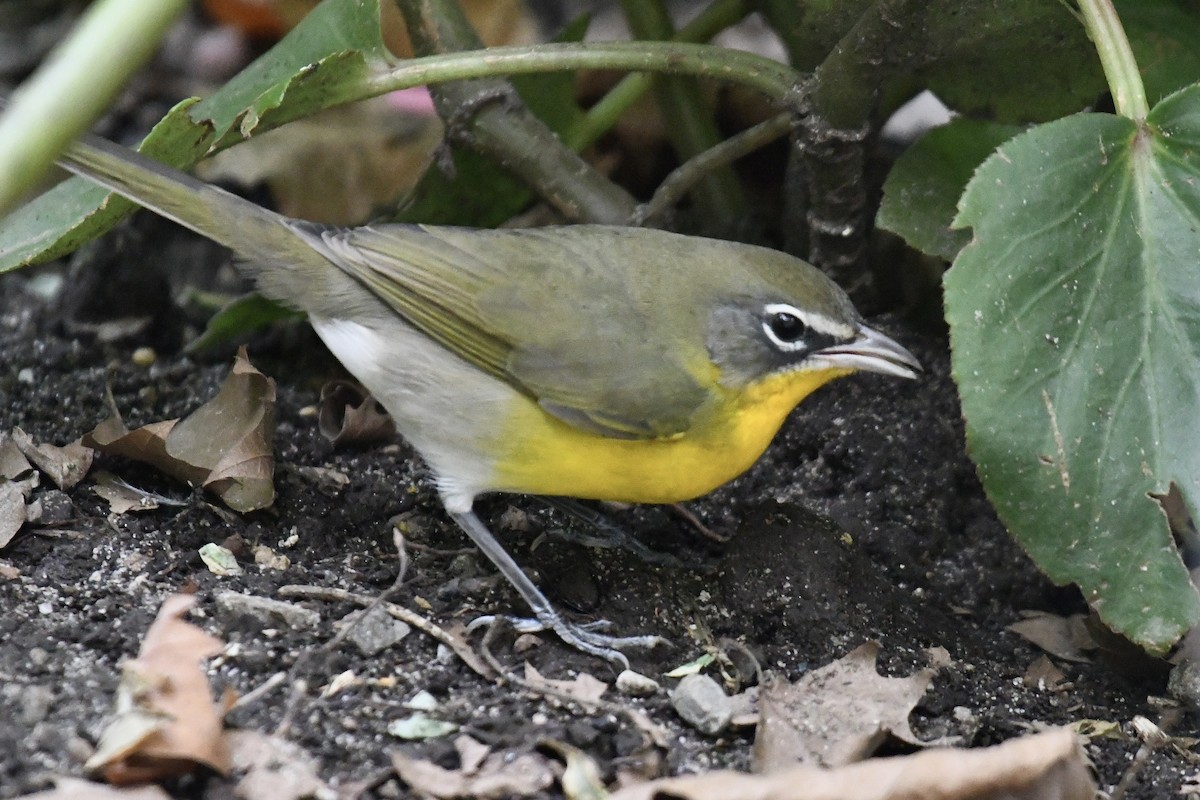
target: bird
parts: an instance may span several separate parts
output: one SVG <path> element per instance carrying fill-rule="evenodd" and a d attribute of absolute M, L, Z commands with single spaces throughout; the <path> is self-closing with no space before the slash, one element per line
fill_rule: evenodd
<path fill-rule="evenodd" d="M 565 618 L 516 563 L 473 509 L 476 498 L 488 493 L 516 493 L 632 503 L 674 503 L 700 497 L 744 472 L 759 458 L 793 409 L 828 381 L 860 371 L 914 379 L 922 370 L 916 358 L 897 342 L 866 324 L 845 293 L 818 269 L 799 258 L 768 248 L 653 229 L 589 224 L 498 230 L 396 223 L 338 227 L 289 218 L 112 142 L 86 134 L 63 151 L 59 165 L 231 249 L 262 295 L 303 312 L 328 348 L 391 415 L 398 430 L 430 467 L 444 510 L 513 586 L 534 613 L 537 625 L 579 650 L 628 667 L 625 651 L 662 641 L 654 635 L 618 636 Z"/>

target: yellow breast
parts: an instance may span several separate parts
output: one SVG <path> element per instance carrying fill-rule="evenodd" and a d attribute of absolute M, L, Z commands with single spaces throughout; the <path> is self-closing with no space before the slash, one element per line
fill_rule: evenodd
<path fill-rule="evenodd" d="M 674 503 L 703 495 L 747 470 L 762 454 L 791 410 L 817 387 L 852 370 L 839 370 L 801 371 L 772 376 L 739 393 L 714 384 L 712 402 L 698 414 L 690 430 L 675 437 L 649 440 L 613 439 L 576 429 L 544 412 L 537 404 L 523 397 L 516 404 L 500 438 L 503 455 L 496 462 L 493 490 L 641 503 Z"/>

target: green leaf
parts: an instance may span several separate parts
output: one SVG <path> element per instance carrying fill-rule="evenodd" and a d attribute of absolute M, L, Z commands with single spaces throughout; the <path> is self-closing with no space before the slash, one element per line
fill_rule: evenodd
<path fill-rule="evenodd" d="M 902 236 L 909 245 L 925 253 L 951 261 L 970 238 L 970 231 L 951 229 L 958 201 L 975 170 L 998 146 L 1020 132 L 1021 127 L 962 118 L 956 119 L 929 132 L 905 151 L 892 168 L 884 184 L 882 200 L 876 223 L 879 227 Z"/>
<path fill-rule="evenodd" d="M 82 178 L 71 178 L 0 220 L 0 273 L 19 267 L 56 258 L 71 252 L 84 243 L 109 230 L 135 208 L 134 204 Z M 187 113 L 197 103 L 194 98 L 179 103 L 155 126 L 139 148 L 143 153 L 176 167 L 187 168 L 206 153 L 212 141 L 213 131 L 209 125 L 195 123 Z"/>
<path fill-rule="evenodd" d="M 1039 127 L 1010 141 L 984 163 L 968 186 L 956 224 L 973 226 L 974 237 L 945 277 L 946 305 L 953 349 L 953 367 L 967 422 L 968 444 L 987 491 L 1006 525 L 1052 580 L 1077 583 L 1106 623 L 1151 651 L 1162 652 L 1200 619 L 1200 599 L 1174 546 L 1163 511 L 1149 493 L 1165 494 L 1174 481 L 1189 508 L 1200 508 L 1200 222 L 1200 87 L 1193 86 L 1162 101 L 1144 124 L 1105 114 L 1081 114 Z"/>
<path fill-rule="evenodd" d="M 936 0 L 924 7 L 925 35 L 919 47 L 929 65 L 914 69 L 915 78 L 955 110 L 1011 123 L 1047 120 L 1080 110 L 1092 102 L 1106 88 L 1099 62 L 1082 26 L 1064 3 L 1044 0 L 1010 0 L 1001 4 L 986 0 Z M 919 62 L 919 56 L 901 51 L 899 64 Z"/>
<path fill-rule="evenodd" d="M 251 293 L 237 298 L 216 313 L 209 321 L 203 333 L 187 345 L 187 351 L 193 353 L 224 344 L 240 341 L 250 332 L 267 327 L 282 320 L 300 318 L 302 315 L 255 293 Z"/>
<path fill-rule="evenodd" d="M 378 0 L 325 0 L 280 42 L 212 96 L 200 101 L 190 100 L 175 107 L 143 141 L 140 150 L 183 170 L 199 161 L 212 146 L 221 149 L 247 137 L 353 97 L 366 96 L 371 72 L 388 67 L 391 59 L 380 37 Z M 81 179 L 72 179 L 21 208 L 17 213 L 0 220 L 0 272 L 61 256 L 109 230 L 134 207 Z"/>
<path fill-rule="evenodd" d="M 98 0 L 87 9 L 68 36 L 58 44 L 37 70 L 14 94 L 12 101 L 0 116 L 0 215 L 8 211 L 24 195 L 38 187 L 62 149 L 94 122 L 131 75 L 136 73 L 153 56 L 161 36 L 187 7 L 183 0 Z M 14 12 L 5 7 L 4 24 L 11 25 Z"/>

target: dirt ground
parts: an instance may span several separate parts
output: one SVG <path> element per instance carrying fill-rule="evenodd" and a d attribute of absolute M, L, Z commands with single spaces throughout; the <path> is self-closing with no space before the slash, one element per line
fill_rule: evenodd
<path fill-rule="evenodd" d="M 211 671 L 212 684 L 246 695 L 282 671 L 288 680 L 230 713 L 229 726 L 280 734 L 311 754 L 328 784 L 378 798 L 412 796 L 388 769 L 394 750 L 454 767 L 456 758 L 447 736 L 408 743 L 388 734 L 388 724 L 409 714 L 403 703 L 424 689 L 439 702 L 438 714 L 500 752 L 533 752 L 544 739 L 571 743 L 595 759 L 606 779 L 648 757 L 644 738 L 622 714 L 553 703 L 526 690 L 485 680 L 420 631 L 370 657 L 345 644 L 328 649 L 337 621 L 358 607 L 351 602 L 309 598 L 290 601 L 319 614 L 319 623 L 301 630 L 218 608 L 214 598 L 225 590 L 274 599 L 285 584 L 375 595 L 391 586 L 399 564 L 388 520 L 403 514 L 411 564 L 395 600 L 447 629 L 483 613 L 521 611 L 519 600 L 441 513 L 427 473 L 405 444 L 337 451 L 320 435 L 312 411 L 321 383 L 339 372 L 309 332 L 298 324 L 252 340 L 250 358 L 279 384 L 274 507 L 240 516 L 146 467 L 113 458 L 98 463 L 138 487 L 178 499 L 182 505 L 112 518 L 88 479 L 66 494 L 46 483 L 37 491 L 46 515 L 0 552 L 0 706 L 0 796 L 12 797 L 44 787 L 52 775 L 79 775 L 110 713 L 121 660 L 132 656 L 164 596 L 188 587 L 200 598 L 196 622 L 229 645 Z M 649 749 L 666 774 L 749 765 L 753 729 L 704 736 L 681 721 L 668 702 L 665 672 L 699 655 L 704 645 L 734 640 L 770 669 L 792 680 L 872 639 L 881 642 L 880 671 L 902 676 L 928 664 L 927 648 L 943 647 L 950 655 L 910 720 L 922 738 L 958 735 L 966 745 L 988 745 L 1047 726 L 1094 720 L 1117 722 L 1122 734 L 1087 745 L 1102 790 L 1120 782 L 1140 745 L 1130 725 L 1136 714 L 1161 719 L 1167 671 L 1159 664 L 1105 651 L 1082 663 L 1057 662 L 1068 682 L 1051 690 L 1022 679 L 1041 651 L 1004 629 L 1028 609 L 1067 614 L 1086 610 L 1076 591 L 1050 586 L 1006 535 L 987 504 L 967 458 L 944 339 L 885 319 L 877 322 L 916 352 L 928 370 L 920 382 L 859 375 L 831 385 L 806 402 L 753 471 L 689 508 L 730 541 L 717 546 L 659 507 L 608 512 L 653 548 L 689 561 L 685 567 L 654 566 L 624 551 L 602 551 L 540 535 L 579 526 L 528 497 L 492 497 L 479 504 L 482 514 L 559 603 L 613 622 L 619 631 L 660 633 L 673 645 L 632 657 L 632 666 L 665 687 L 646 699 L 606 694 L 611 703 L 642 710 L 668 734 L 666 747 Z M 19 426 L 39 441 L 65 444 L 104 419 L 106 386 L 131 426 L 185 414 L 213 395 L 228 369 L 230 350 L 193 359 L 178 350 L 195 322 L 163 297 L 153 263 L 221 263 L 223 255 L 144 215 L 132 228 L 80 258 L 61 293 L 43 299 L 60 267 L 9 274 L 0 283 L 0 430 Z M 583 671 L 611 683 L 616 672 L 607 664 L 569 650 L 549 635 L 534 644 L 502 634 L 490 649 L 511 670 L 527 661 L 548 678 L 569 678 Z M 1175 797 L 1196 766 L 1168 746 L 1155 751 L 1128 784 L 1126 797 Z M 241 576 L 217 577 L 201 562 L 197 548 L 235 538 L 285 554 L 291 565 L 279 570 L 244 560 Z M 167 785 L 176 797 L 228 798 L 232 779 L 193 776 Z M 142 332 L 102 344 L 95 325 L 156 309 Z M 349 669 L 359 682 L 329 697 L 320 691 Z M 148 344 L 158 352 L 151 366 L 134 364 L 133 350 Z M 102 297 L 84 279 L 95 273 L 114 291 Z M 1171 732 L 1186 735 L 1196 720 L 1187 713 Z"/>

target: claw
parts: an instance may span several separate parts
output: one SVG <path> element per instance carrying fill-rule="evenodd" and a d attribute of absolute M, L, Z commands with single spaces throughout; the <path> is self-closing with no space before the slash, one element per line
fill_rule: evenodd
<path fill-rule="evenodd" d="M 515 629 L 523 633 L 551 630 L 565 643 L 579 650 L 604 659 L 623 668 L 629 668 L 628 658 L 620 651 L 624 648 L 650 648 L 666 641 L 657 635 L 618 637 L 597 632 L 610 624 L 603 620 L 580 625 L 566 621 L 499 544 L 478 517 L 472 511 L 458 512 L 450 511 L 451 516 L 504 575 L 530 606 L 536 618 L 529 619 L 488 616 L 473 620 L 468 626 L 468 630 L 475 630 L 502 618 L 512 623 Z"/>

